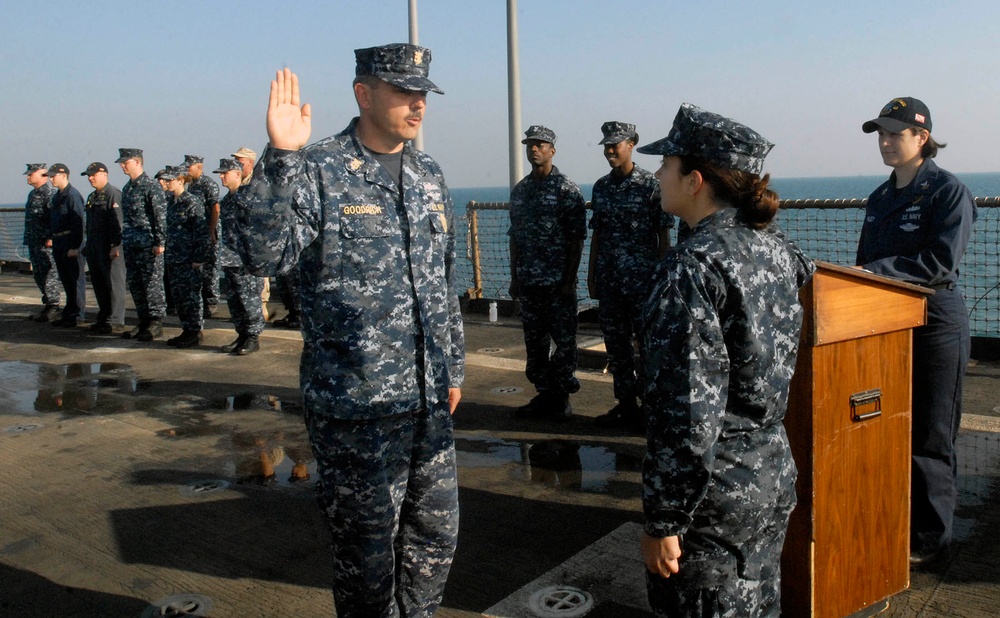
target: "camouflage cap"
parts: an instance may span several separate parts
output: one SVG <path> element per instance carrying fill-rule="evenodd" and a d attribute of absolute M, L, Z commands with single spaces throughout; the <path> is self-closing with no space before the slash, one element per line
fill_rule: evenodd
<path fill-rule="evenodd" d="M 910 97 L 900 97 L 892 100 L 885 105 L 880 112 L 878 117 L 863 124 L 862 129 L 864 133 L 873 133 L 880 127 L 894 133 L 900 133 L 909 128 L 922 128 L 930 132 L 932 127 L 930 111 L 926 105 L 918 99 Z"/>
<path fill-rule="evenodd" d="M 47 172 L 48 166 L 44 163 L 27 163 L 26 166 L 26 170 L 23 175 L 27 176 L 32 174 L 37 171 L 42 170 Z"/>
<path fill-rule="evenodd" d="M 540 141 L 555 144 L 557 139 L 556 134 L 550 129 L 541 125 L 531 125 L 525 133 L 525 137 L 520 143 L 525 144 L 530 140 Z"/>
<path fill-rule="evenodd" d="M 119 157 L 114 161 L 117 163 L 123 163 L 129 160 L 143 155 L 143 150 L 135 148 L 119 148 Z"/>
<path fill-rule="evenodd" d="M 221 158 L 219 164 L 219 168 L 213 171 L 213 173 L 222 173 L 230 171 L 242 171 L 242 165 L 234 159 L 228 158 Z"/>
<path fill-rule="evenodd" d="M 69 175 L 69 171 L 68 167 L 64 164 L 60 163 L 56 163 L 49 167 L 47 171 L 47 176 L 52 176 L 56 174 L 61 173 Z"/>
<path fill-rule="evenodd" d="M 180 166 L 167 166 L 159 172 L 158 171 L 157 178 L 165 180 L 173 180 L 183 176 L 186 170 L 181 168 Z"/>
<path fill-rule="evenodd" d="M 393 85 L 412 91 L 433 92 L 444 94 L 435 84 L 428 79 L 431 52 L 429 49 L 408 44 L 392 44 L 355 50 L 356 62 L 356 76 L 373 76 Z"/>
<path fill-rule="evenodd" d="M 204 158 L 199 156 L 185 154 L 184 157 L 183 165 L 188 166 L 204 162 Z"/>
<path fill-rule="evenodd" d="M 764 158 L 774 146 L 755 131 L 736 121 L 702 109 L 685 102 L 678 111 L 668 136 L 637 149 L 638 153 L 667 156 L 695 156 L 725 168 L 759 175 L 763 167 Z"/>
<path fill-rule="evenodd" d="M 87 167 L 85 171 L 80 174 L 83 176 L 89 176 L 95 174 L 99 172 L 108 172 L 107 167 L 103 163 L 99 162 L 93 162 Z"/>
<path fill-rule="evenodd" d="M 252 160 L 256 161 L 257 156 L 256 152 L 246 147 L 240 147 L 237 151 L 231 154 L 232 157 L 248 158 Z"/>
<path fill-rule="evenodd" d="M 162 179 L 164 172 L 165 174 L 165 169 L 160 169 L 162 170 L 157 171 L 155 175 L 154 174 L 154 179 L 158 179 L 156 180 Z"/>
<path fill-rule="evenodd" d="M 616 121 L 607 121 L 600 127 L 604 137 L 599 141 L 599 145 L 612 144 L 617 144 L 627 139 L 638 140 L 638 135 L 635 130 L 635 125 L 633 124 Z"/>

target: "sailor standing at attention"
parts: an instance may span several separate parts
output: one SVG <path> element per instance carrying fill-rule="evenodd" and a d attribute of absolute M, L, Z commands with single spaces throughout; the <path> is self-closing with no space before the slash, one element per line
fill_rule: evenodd
<path fill-rule="evenodd" d="M 759 176 L 772 144 L 746 125 L 685 103 L 678 112 L 667 137 L 636 150 L 664 157 L 656 175 L 660 183 L 664 210 L 679 217 L 691 230 L 684 242 L 669 250 L 656 269 L 642 319 L 648 452 L 643 463 L 645 529 L 640 544 L 647 571 L 648 599 L 658 617 L 778 617 L 780 613 L 780 559 L 790 513 L 795 504 L 796 469 L 782 421 L 786 411 L 803 315 L 797 294 L 814 272 L 814 266 L 773 222 L 778 210 L 778 196 L 768 188 L 769 175 Z"/>
<path fill-rule="evenodd" d="M 580 383 L 576 377 L 578 316 L 577 279 L 586 233 L 585 201 L 577 185 L 565 176 L 552 162 L 556 152 L 554 131 L 541 125 L 531 125 L 522 140 L 532 171 L 515 186 L 510 195 L 510 296 L 520 301 L 523 332 L 526 349 L 526 376 L 536 389 L 536 396 L 514 412 L 518 418 L 545 417 L 561 422 L 572 418 L 570 395 L 580 389 Z M 552 342 L 556 349 L 550 353 Z"/>
<path fill-rule="evenodd" d="M 427 92 L 442 92 L 428 78 L 431 50 L 403 43 L 355 50 L 356 76 L 352 85 L 360 113 L 343 132 L 306 147 L 311 129 L 311 106 L 300 104 L 298 77 L 286 68 L 272 81 L 267 119 L 269 142 L 248 186 L 237 195 L 243 210 L 238 218 L 244 263 L 258 276 L 300 270 L 303 344 L 301 379 L 306 422 L 319 473 L 317 496 L 333 537 L 333 592 L 340 618 L 379 616 L 430 617 L 439 606 L 458 537 L 458 498 L 452 414 L 459 402 L 464 374 L 464 338 L 455 277 L 454 209 L 438 163 L 407 143 L 417 136 L 427 105 Z"/>
<path fill-rule="evenodd" d="M 166 312 L 166 304 L 163 281 L 166 234 L 166 202 L 164 190 L 143 171 L 143 150 L 134 148 L 120 148 L 116 161 L 130 180 L 122 188 L 123 242 L 128 285 L 140 323 L 134 328 L 123 333 L 122 338 L 148 342 L 162 335 L 162 320 Z"/>
<path fill-rule="evenodd" d="M 39 322 L 47 322 L 52 319 L 58 309 L 61 299 L 60 283 L 52 254 L 51 219 L 49 208 L 52 195 L 55 191 L 49 180 L 47 173 L 48 166 L 43 163 L 26 164 L 27 168 L 24 174 L 28 183 L 32 188 L 26 200 L 23 243 L 28 249 L 33 278 L 42 296 L 43 307 L 39 313 L 31 315 L 29 319 Z"/>

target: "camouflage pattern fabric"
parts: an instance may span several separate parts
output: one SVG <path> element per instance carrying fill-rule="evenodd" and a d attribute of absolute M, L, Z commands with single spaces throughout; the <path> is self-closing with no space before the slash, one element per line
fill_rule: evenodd
<path fill-rule="evenodd" d="M 240 239 L 237 229 L 237 218 L 239 206 L 236 194 L 229 192 L 220 202 L 220 233 L 218 245 L 219 262 L 226 280 L 226 295 L 227 303 L 237 334 L 258 336 L 264 328 L 261 293 L 264 281 L 247 270 L 237 252 Z"/>
<path fill-rule="evenodd" d="M 667 137 L 636 149 L 638 153 L 665 156 L 695 156 L 725 168 L 753 174 L 760 174 L 766 156 L 774 146 L 754 130 L 732 119 L 699 108 L 685 102 L 679 109 Z"/>
<path fill-rule="evenodd" d="M 685 242 L 671 250 L 657 268 L 643 316 L 643 347 L 646 359 L 644 401 L 648 419 L 648 451 L 643 464 L 645 532 L 656 538 L 681 534 L 683 542 L 714 538 L 730 558 L 725 564 L 708 555 L 713 569 L 734 562 L 740 567 L 726 576 L 727 590 L 734 590 L 742 607 L 757 607 L 749 614 L 738 608 L 732 615 L 776 615 L 780 549 L 767 544 L 781 542 L 794 495 L 795 469 L 782 423 L 795 362 L 802 316 L 797 294 L 815 268 L 775 225 L 756 232 L 742 222 L 733 208 L 726 208 L 699 221 Z M 650 594 L 650 603 L 663 615 L 692 615 L 664 607 L 664 598 Z M 680 569 L 683 574 L 688 560 L 682 555 Z M 701 588 L 697 579 L 687 589 Z M 687 558 L 698 559 L 697 551 Z"/>
<path fill-rule="evenodd" d="M 202 268 L 203 284 L 201 293 L 203 301 L 206 305 L 217 305 L 220 294 L 219 283 L 219 268 L 218 255 L 220 250 L 219 243 L 212 243 Z M 219 202 L 220 188 L 207 174 L 203 174 L 188 185 L 187 191 L 194 196 L 202 200 L 207 230 L 209 225 L 211 208 Z M 219 240 L 221 231 L 221 213 L 220 220 L 216 223 L 215 238 Z"/>
<path fill-rule="evenodd" d="M 407 144 L 402 151 L 402 188 L 363 147 L 355 134 L 357 118 L 341 133 L 295 152 L 266 149 L 250 184 L 239 193 L 239 253 L 251 272 L 258 275 L 286 274 L 298 266 L 301 278 L 303 346 L 301 380 L 307 425 L 320 476 L 319 499 L 333 536 L 336 577 L 333 588 L 338 615 L 430 616 L 438 605 L 451 562 L 457 530 L 457 496 L 453 437 L 448 405 L 448 388 L 460 387 L 464 379 L 464 339 L 454 267 L 455 244 L 452 200 L 437 163 Z"/>
<path fill-rule="evenodd" d="M 299 291 L 300 279 L 297 268 L 284 275 L 278 275 L 275 282 L 279 297 L 283 305 L 290 315 L 297 315 L 301 313 L 301 304 Z"/>
<path fill-rule="evenodd" d="M 440 602 L 457 542 L 459 518 L 458 491 L 452 421 L 447 409 L 439 406 L 434 409 L 373 419 L 344 420 L 322 415 L 307 415 L 307 426 L 314 449 L 319 477 L 316 487 L 317 497 L 333 537 L 334 591 L 337 615 L 346 618 L 372 616 L 432 617 Z"/>
<path fill-rule="evenodd" d="M 61 285 L 59 281 L 51 248 L 43 246 L 51 237 L 51 219 L 48 206 L 56 189 L 47 181 L 39 187 L 31 190 L 26 201 L 23 242 L 28 249 L 34 281 L 42 295 L 42 302 L 46 305 L 58 305 L 61 301 Z"/>
<path fill-rule="evenodd" d="M 124 251 L 128 286 L 140 321 L 159 320 L 165 315 L 166 303 L 163 283 L 164 267 L 164 255 L 153 256 L 152 249 L 157 246 L 166 246 L 166 197 L 158 182 L 144 173 L 126 183 L 122 190 L 123 235 L 122 246 Z"/>
<path fill-rule="evenodd" d="M 197 263 L 204 264 L 210 251 L 210 241 L 205 220 L 203 202 L 199 199 L 186 191 L 178 196 L 168 194 L 166 222 L 167 229 L 165 259 L 167 265 L 171 292 L 177 312 L 183 327 L 187 330 L 200 331 L 203 325 L 202 298 L 201 293 L 203 277 L 201 271 L 191 265 Z"/>
<path fill-rule="evenodd" d="M 602 177 L 595 183 L 592 195 L 592 214 L 589 226 L 600 235 L 595 272 L 599 306 L 598 313 L 607 352 L 609 369 L 613 376 L 615 397 L 622 403 L 637 398 L 637 378 L 633 340 L 637 336 L 640 309 L 659 255 L 659 237 L 662 230 L 673 226 L 673 218 L 661 209 L 659 182 L 651 173 L 636 165 L 628 176 L 621 177 L 612 172 Z M 631 125 L 609 127 L 628 133 Z"/>
<path fill-rule="evenodd" d="M 226 300 L 236 331 L 240 335 L 246 335 L 257 336 L 263 331 L 265 323 L 263 317 L 261 294 L 264 280 L 251 274 L 242 266 L 237 267 L 223 266 L 223 272 L 226 282 Z"/>
<path fill-rule="evenodd" d="M 569 394 L 577 392 L 581 386 L 575 375 L 578 355 L 576 337 L 578 322 L 576 295 L 566 296 L 558 294 L 556 286 L 522 286 L 519 298 L 524 340 L 526 348 L 526 376 L 539 392 L 555 394 Z M 550 353 L 551 345 L 554 341 L 556 349 Z"/>
<path fill-rule="evenodd" d="M 631 295 L 644 296 L 648 289 L 649 282 L 659 258 L 659 235 L 662 230 L 673 227 L 673 217 L 662 210 L 659 183 L 652 174 L 636 165 L 629 176 L 619 177 L 612 172 L 595 182 L 592 194 L 592 214 L 589 224 L 590 229 L 599 231 L 601 238 L 596 267 L 597 285 L 601 300 L 610 296 Z"/>
<path fill-rule="evenodd" d="M 557 167 L 553 166 L 551 173 L 541 180 L 535 180 L 530 174 L 520 181 L 511 192 L 509 212 L 511 224 L 508 232 L 518 252 L 516 275 L 520 286 L 540 286 L 557 285 L 564 280 L 569 261 L 572 241 L 586 237 L 586 218 L 585 201 L 577 185 L 560 173 Z"/>

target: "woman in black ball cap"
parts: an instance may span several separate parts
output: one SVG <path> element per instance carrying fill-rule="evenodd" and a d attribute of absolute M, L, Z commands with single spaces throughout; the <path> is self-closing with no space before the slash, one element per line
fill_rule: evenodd
<path fill-rule="evenodd" d="M 933 159 L 944 144 L 937 143 L 931 135 L 931 113 L 923 101 L 910 97 L 895 98 L 883 107 L 878 117 L 861 125 L 865 133 L 877 132 L 879 150 L 885 165 L 894 168 L 889 178 L 869 196 L 855 263 L 870 271 L 935 289 L 935 295 L 928 297 L 927 324 L 914 330 L 913 353 L 912 483 L 911 492 L 911 566 L 920 566 L 944 557 L 950 543 L 957 495 L 955 442 L 961 419 L 962 381 L 971 350 L 968 315 L 959 283 L 959 264 L 964 254 L 977 213 L 970 191 L 954 175 L 938 167 Z"/>

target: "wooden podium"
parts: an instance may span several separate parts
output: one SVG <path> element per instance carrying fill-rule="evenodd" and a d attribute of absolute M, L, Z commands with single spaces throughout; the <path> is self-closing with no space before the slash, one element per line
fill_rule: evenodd
<path fill-rule="evenodd" d="M 909 586 L 909 525 L 911 458 L 912 329 L 926 323 L 926 297 L 934 291 L 851 268 L 817 262 L 817 273 L 801 294 L 805 315 L 785 424 L 798 470 L 797 490 L 798 504 L 792 514 L 782 558 L 782 614 L 793 617 L 839 618 L 861 612 Z"/>

